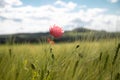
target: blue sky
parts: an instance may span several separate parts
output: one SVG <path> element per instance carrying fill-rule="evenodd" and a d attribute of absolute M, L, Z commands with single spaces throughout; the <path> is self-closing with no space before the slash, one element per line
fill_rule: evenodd
<path fill-rule="evenodd" d="M 98 30 L 103 30 L 112 32 L 119 31 L 120 31 L 120 27 L 119 29 L 120 23 L 120 0 L 0 0 L 0 34 L 9 34 L 16 33 L 31 32 L 29 33 L 38 32 L 45 32 L 49 30 L 49 27 L 55 24 L 60 26 L 63 27 L 64 30 L 71 30 L 77 27 L 81 27 Z"/>

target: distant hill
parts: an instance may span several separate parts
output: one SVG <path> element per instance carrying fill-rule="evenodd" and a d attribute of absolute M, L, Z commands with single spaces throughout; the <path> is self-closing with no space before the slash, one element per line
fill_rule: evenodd
<path fill-rule="evenodd" d="M 95 32 L 95 30 L 94 30 L 83 28 L 76 28 L 71 31 L 82 32 L 92 32 L 90 31 Z"/>
<path fill-rule="evenodd" d="M 85 40 L 94 41 L 96 40 L 107 39 L 120 38 L 120 32 L 113 32 L 109 33 L 111 32 L 99 31 L 93 30 L 82 28 L 75 28 L 77 29 L 73 29 L 72 31 L 65 31 L 64 35 L 60 38 L 58 39 L 54 39 L 55 42 L 70 42 L 78 40 L 82 40 L 80 41 Z M 51 37 L 49 33 L 50 32 L 45 32 L 47 33 L 24 33 L 14 34 L 4 35 L 0 35 L 0 44 L 9 43 L 29 43 L 27 42 L 31 43 L 46 42 L 47 38 Z"/>

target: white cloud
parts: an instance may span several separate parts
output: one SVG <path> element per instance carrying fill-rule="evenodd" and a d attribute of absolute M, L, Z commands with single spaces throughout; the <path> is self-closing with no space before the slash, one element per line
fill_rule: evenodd
<path fill-rule="evenodd" d="M 22 5 L 22 2 L 19 0 L 3 0 L 9 5 Z"/>
<path fill-rule="evenodd" d="M 19 0 L 0 0 L 0 7 L 9 7 L 14 6 L 18 6 L 24 4 Z"/>
<path fill-rule="evenodd" d="M 116 3 L 120 0 L 108 0 L 112 3 Z"/>
<path fill-rule="evenodd" d="M 117 27 L 120 26 L 120 25 L 115 25 L 119 22 L 117 22 L 118 17 L 120 20 L 120 16 L 110 15 L 101 15 L 103 14 L 99 15 L 93 19 L 93 20 L 89 25 L 85 26 L 85 27 L 97 30 L 106 30 L 111 32 L 116 31 L 120 31 L 120 29 L 117 30 Z"/>
<path fill-rule="evenodd" d="M 77 4 L 72 2 L 65 3 L 65 2 L 59 0 L 55 2 L 55 5 L 59 5 L 66 8 L 73 9 L 77 6 Z"/>
<path fill-rule="evenodd" d="M 62 1 L 59 0 L 55 2 L 55 6 L 56 5 L 67 6 L 65 5 L 67 4 Z"/>
<path fill-rule="evenodd" d="M 90 10 L 92 9 L 88 9 L 87 11 L 83 10 L 80 10 L 79 13 L 77 13 L 73 14 L 77 16 L 73 16 L 73 17 L 72 21 L 67 25 L 71 26 L 70 25 L 72 26 L 68 28 L 72 29 L 76 27 L 81 26 L 83 27 L 84 25 L 85 28 L 99 30 L 104 30 L 112 32 L 115 31 L 120 31 L 120 27 L 119 29 L 120 24 L 117 23 L 120 23 L 120 16 L 115 15 L 105 14 L 103 13 L 107 10 L 105 9 L 93 8 L 95 9 Z M 72 17 L 72 14 L 71 15 Z"/>
<path fill-rule="evenodd" d="M 104 13 L 108 10 L 106 9 L 98 8 L 94 8 L 80 9 L 77 11 L 73 11 L 75 7 L 79 7 L 78 6 L 76 3 L 70 2 L 66 3 L 62 2 L 67 5 L 60 7 L 56 7 L 57 4 L 58 6 L 58 2 L 56 2 L 55 5 L 45 5 L 37 7 L 28 6 L 20 7 L 14 8 L 16 7 L 5 8 L 7 7 L 1 8 L 0 9 L 0 34 L 8 33 L 25 32 L 43 32 L 48 31 L 50 26 L 54 24 L 60 25 L 61 26 L 65 29 L 72 29 L 78 26 L 83 26 L 87 28 L 100 30 L 113 31 L 120 31 L 120 28 L 117 26 L 120 26 L 120 24 L 116 24 L 119 23 L 120 23 L 120 16 L 107 14 Z M 69 5 L 74 5 L 72 4 L 76 4 L 76 6 L 70 8 Z"/>

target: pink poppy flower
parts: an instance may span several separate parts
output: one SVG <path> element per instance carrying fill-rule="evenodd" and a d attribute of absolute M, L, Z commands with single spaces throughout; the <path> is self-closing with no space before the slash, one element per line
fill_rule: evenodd
<path fill-rule="evenodd" d="M 62 28 L 56 25 L 52 25 L 54 26 L 50 27 L 49 32 L 50 30 L 50 34 L 56 38 L 60 38 L 62 36 L 64 32 Z"/>

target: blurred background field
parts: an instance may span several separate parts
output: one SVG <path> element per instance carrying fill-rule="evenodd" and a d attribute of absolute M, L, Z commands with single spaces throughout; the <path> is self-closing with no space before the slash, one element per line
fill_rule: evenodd
<path fill-rule="evenodd" d="M 1 44 L 0 47 L 0 80 L 120 80 L 120 50 L 119 52 L 120 44 L 120 40 L 117 38 L 113 38 L 115 39 L 105 39 L 97 41 L 82 41 L 66 42 L 51 44 L 47 43 L 41 43 L 33 44 L 29 43 L 17 44 Z"/>

